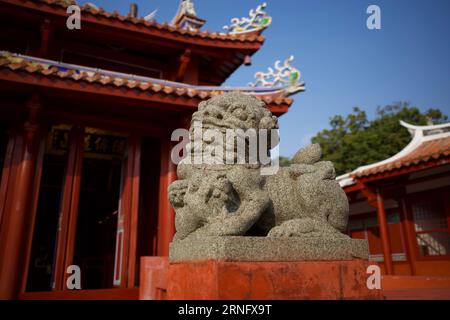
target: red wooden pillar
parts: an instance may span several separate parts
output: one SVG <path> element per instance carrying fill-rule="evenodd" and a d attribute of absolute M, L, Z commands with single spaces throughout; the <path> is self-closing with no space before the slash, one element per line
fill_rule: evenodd
<path fill-rule="evenodd" d="M 140 170 L 141 156 L 140 139 L 133 135 L 130 139 L 130 143 L 133 147 L 133 152 L 132 156 L 133 164 L 133 170 L 131 176 L 129 177 L 131 186 L 130 202 L 130 211 L 129 215 L 130 223 L 130 234 L 128 260 L 128 273 L 127 277 L 128 283 L 127 287 L 131 288 L 135 285 L 137 276 L 136 273 L 136 260 L 138 240 L 139 210 L 139 188 L 141 171 Z"/>
<path fill-rule="evenodd" d="M 49 52 L 51 43 L 51 39 L 53 34 L 53 27 L 49 19 L 45 19 L 41 26 L 41 41 L 39 51 L 39 55 L 43 57 L 48 57 Z"/>
<path fill-rule="evenodd" d="M 389 232 L 387 222 L 385 209 L 384 204 L 384 200 L 378 189 L 377 191 L 377 212 L 378 220 L 381 236 L 385 270 L 387 275 L 391 275 L 394 274 L 391 252 Z"/>
<path fill-rule="evenodd" d="M 402 217 L 402 224 L 403 228 L 402 230 L 405 234 L 405 240 L 406 238 L 405 244 L 407 252 L 409 264 L 410 264 L 411 275 L 416 275 L 415 261 L 417 260 L 416 251 L 416 238 L 414 232 L 414 227 L 413 222 L 411 216 L 408 212 L 408 208 L 406 202 L 406 200 L 403 196 L 398 202 L 400 210 Z"/>
<path fill-rule="evenodd" d="M 21 287 L 22 277 L 26 269 L 26 255 L 28 251 L 26 247 L 29 241 L 33 231 L 30 226 L 33 220 L 31 214 L 30 205 L 32 201 L 32 189 L 35 173 L 36 149 L 39 126 L 39 114 L 41 109 L 41 105 L 37 96 L 34 96 L 27 104 L 28 118 L 24 126 L 24 142 L 15 177 L 15 182 L 8 212 L 7 212 L 2 223 L 0 237 L 1 248 L 0 253 L 0 299 L 12 299 L 17 298 Z"/>
<path fill-rule="evenodd" d="M 159 206 L 158 223 L 157 250 L 157 256 L 168 256 L 169 252 L 169 245 L 175 233 L 175 213 L 168 199 L 168 188 L 171 182 L 176 181 L 176 165 L 171 160 L 171 143 L 168 141 L 162 141 L 161 152 L 160 186 Z"/>
<path fill-rule="evenodd" d="M 4 167 L 0 167 L 0 171 L 2 174 L 0 177 L 0 226 L 1 226 L 3 214 L 6 206 L 7 194 L 11 192 L 9 186 L 13 185 L 12 177 L 14 173 L 13 165 L 16 154 L 15 150 L 20 147 L 20 143 L 18 142 L 16 130 L 14 129 L 12 133 L 10 134 L 4 160 Z"/>

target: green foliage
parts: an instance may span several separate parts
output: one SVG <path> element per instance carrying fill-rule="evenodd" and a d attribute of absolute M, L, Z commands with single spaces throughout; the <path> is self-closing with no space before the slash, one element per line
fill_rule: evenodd
<path fill-rule="evenodd" d="M 365 112 L 356 106 L 351 113 L 345 117 L 338 115 L 331 118 L 330 123 L 331 129 L 324 129 L 311 139 L 312 143 L 320 143 L 323 153 L 323 159 L 333 161 L 338 175 L 351 171 L 360 166 L 380 161 L 385 159 L 397 153 L 407 145 L 411 139 L 409 132 L 399 124 L 400 120 L 417 125 L 426 125 L 430 120 L 435 124 L 444 122 L 449 118 L 437 109 L 430 109 L 423 113 L 416 107 L 412 107 L 407 103 L 403 102 L 377 108 L 377 113 L 374 120 L 369 121 Z"/>
<path fill-rule="evenodd" d="M 290 165 L 290 161 L 289 158 L 282 156 L 280 156 L 279 159 L 279 166 L 282 167 L 286 167 Z"/>

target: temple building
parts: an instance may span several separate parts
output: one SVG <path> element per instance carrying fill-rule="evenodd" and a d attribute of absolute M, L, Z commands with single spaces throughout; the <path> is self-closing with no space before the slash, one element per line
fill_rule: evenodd
<path fill-rule="evenodd" d="M 448 289 L 450 272 L 450 123 L 437 125 L 417 126 L 402 122 L 402 126 L 408 129 L 412 136 L 410 143 L 400 152 L 388 159 L 372 164 L 360 167 L 351 172 L 337 178 L 349 197 L 350 207 L 349 234 L 353 237 L 367 239 L 369 243 L 371 260 L 379 262 L 385 275 L 391 276 L 438 277 L 446 278 L 447 287 L 446 297 L 450 297 Z M 414 277 L 409 277 L 410 281 L 415 282 Z"/>
<path fill-rule="evenodd" d="M 168 201 L 167 187 L 176 177 L 176 168 L 170 156 L 172 146 L 171 135 L 174 129 L 189 127 L 190 118 L 200 102 L 227 91 L 238 91 L 253 95 L 265 102 L 274 115 L 280 116 L 287 112 L 293 101 L 291 95 L 304 90 L 299 71 L 290 65 L 291 57 L 266 73 L 259 72 L 255 83 L 241 87 L 226 87 L 221 84 L 241 65 L 250 65 L 252 56 L 264 43 L 263 31 L 272 22 L 263 5 L 251 11 L 249 17 L 241 19 L 234 18 L 224 32 L 211 32 L 201 29 L 206 21 L 198 17 L 192 1 L 182 0 L 171 23 L 158 23 L 156 11 L 140 17 L 135 4 L 128 15 L 105 11 L 89 3 L 80 8 L 81 29 L 67 29 L 68 6 L 77 4 L 73 0 L 0 0 L 0 98 L 0 299 L 137 299 L 139 295 L 139 269 L 141 256 L 168 256 L 169 244 L 174 233 L 174 213 Z M 82 271 L 81 290 L 67 290 L 68 266 L 77 265 Z"/>

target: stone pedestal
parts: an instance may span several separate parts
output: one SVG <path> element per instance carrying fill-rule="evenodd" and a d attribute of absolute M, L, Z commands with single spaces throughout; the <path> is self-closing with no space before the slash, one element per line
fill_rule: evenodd
<path fill-rule="evenodd" d="M 288 238 L 254 237 L 214 237 L 190 238 L 172 243 L 170 249 L 170 257 L 144 257 L 141 262 L 141 279 L 140 290 L 142 299 L 208 300 L 217 299 L 286 299 L 290 300 L 297 299 L 381 299 L 381 291 L 367 289 L 367 267 L 372 264 L 367 260 L 368 252 L 367 241 L 350 238 L 344 235 L 329 237 L 325 235 L 316 236 L 310 235 Z"/>
<path fill-rule="evenodd" d="M 142 257 L 140 265 L 140 274 L 139 297 L 140 300 L 165 300 L 167 291 L 167 277 L 168 269 L 169 265 L 167 257 Z"/>
<path fill-rule="evenodd" d="M 334 235 L 334 237 L 327 237 L 323 235 L 318 236 L 306 234 L 303 236 L 284 238 L 260 237 L 240 237 L 236 236 L 222 237 L 214 237 L 208 236 L 196 238 L 192 237 L 180 241 L 172 242 L 170 246 L 169 262 L 178 262 L 214 260 L 225 261 L 254 262 L 311 261 L 324 261 L 351 260 L 355 258 L 364 259 L 368 259 L 368 241 L 359 239 L 353 239 L 343 234 Z"/>
<path fill-rule="evenodd" d="M 282 299 L 292 300 L 301 299 L 330 299 L 334 300 L 345 299 L 381 299 L 381 290 L 369 290 L 366 285 L 367 274 L 366 269 L 371 263 L 365 260 L 337 261 L 263 262 L 237 262 L 211 261 L 173 263 L 169 265 L 167 276 L 167 298 L 177 300 L 231 299 L 235 300 Z"/>
<path fill-rule="evenodd" d="M 182 300 L 245 299 L 249 300 L 266 299 L 305 299 L 309 300 L 318 299 L 381 299 L 381 290 L 369 290 L 366 285 L 367 276 L 366 271 L 367 267 L 373 263 L 363 259 L 334 261 L 258 262 L 229 262 L 217 260 L 212 260 L 192 262 L 168 263 L 167 257 L 142 257 L 141 265 L 140 299 L 162 300 L 169 299 Z"/>
<path fill-rule="evenodd" d="M 171 244 L 169 257 L 146 257 L 141 260 L 141 279 L 140 290 L 142 299 L 206 300 L 225 299 L 241 300 L 274 299 L 312 299 L 381 299 L 381 291 L 367 289 L 367 267 L 372 264 L 367 260 L 368 252 L 367 241 L 350 238 L 344 235 L 329 237 L 325 234 L 317 236 L 311 235 L 288 238 L 254 237 L 191 237 Z"/>

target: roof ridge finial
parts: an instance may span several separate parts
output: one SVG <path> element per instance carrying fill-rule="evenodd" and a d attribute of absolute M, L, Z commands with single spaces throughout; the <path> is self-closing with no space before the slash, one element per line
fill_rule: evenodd
<path fill-rule="evenodd" d="M 195 10 L 194 3 L 189 0 L 182 0 L 182 1 L 185 6 L 186 13 L 192 15 L 196 16 L 197 15 Z"/>
<path fill-rule="evenodd" d="M 185 29 L 192 31 L 200 29 L 206 21 L 198 17 L 195 8 L 194 3 L 190 0 L 180 0 L 177 12 L 171 23 L 173 25 Z"/>

